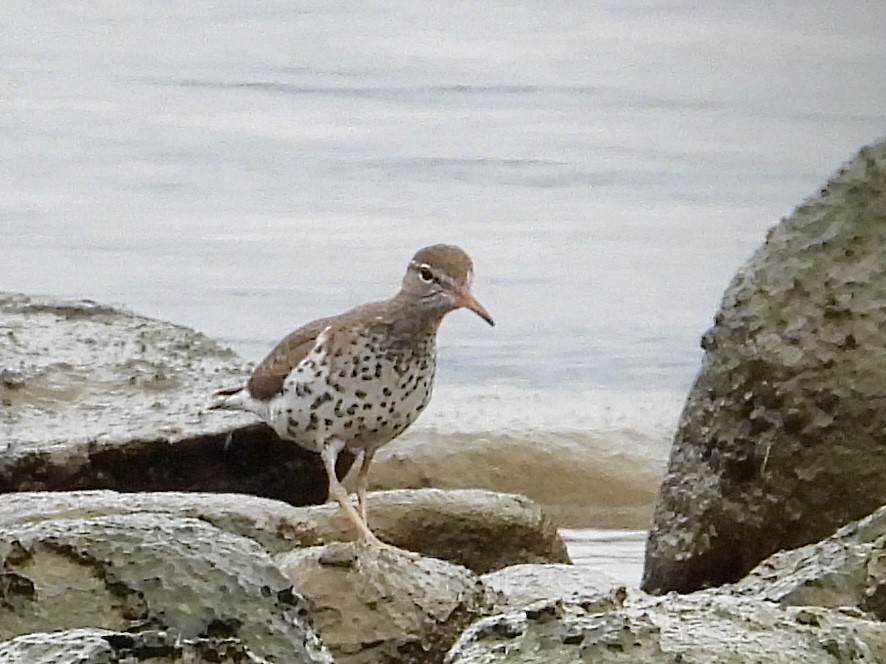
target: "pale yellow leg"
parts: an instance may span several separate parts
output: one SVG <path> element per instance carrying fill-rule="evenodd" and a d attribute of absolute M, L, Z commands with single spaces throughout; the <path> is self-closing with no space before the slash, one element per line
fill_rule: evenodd
<path fill-rule="evenodd" d="M 335 464 L 338 454 L 345 447 L 340 441 L 334 440 L 324 445 L 321 455 L 328 478 L 330 496 L 336 500 L 344 511 L 346 516 L 357 529 L 359 540 L 365 544 L 391 550 L 413 559 L 419 558 L 419 554 L 407 551 L 381 541 L 373 534 L 364 520 L 352 504 L 347 492 L 336 476 L 335 469 Z"/>
<path fill-rule="evenodd" d="M 368 525 L 368 516 L 367 499 L 366 495 L 368 487 L 368 470 L 374 454 L 374 451 L 364 451 L 357 479 L 357 493 L 359 512 L 364 522 Z"/>
<path fill-rule="evenodd" d="M 332 441 L 324 446 L 321 452 L 321 456 L 327 474 L 329 487 L 329 495 L 338 502 L 347 517 L 357 529 L 360 539 L 369 543 L 381 543 L 370 530 L 365 522 L 352 504 L 346 490 L 338 480 L 335 470 L 335 465 L 338 454 L 344 446 L 338 441 Z"/>

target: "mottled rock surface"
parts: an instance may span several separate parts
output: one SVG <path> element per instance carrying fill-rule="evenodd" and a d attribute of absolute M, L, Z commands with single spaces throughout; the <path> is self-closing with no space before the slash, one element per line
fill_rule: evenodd
<path fill-rule="evenodd" d="M 153 664 L 238 664 L 246 662 L 253 664 L 271 664 L 270 660 L 258 656 L 241 642 L 233 638 L 206 638 L 180 639 L 177 634 L 160 631 L 149 631 L 134 633 L 85 628 L 72 630 L 28 634 L 0 643 L 0 662 L 19 664 L 113 664 L 124 662 L 131 664 L 142 662 Z"/>
<path fill-rule="evenodd" d="M 307 605 L 261 547 L 251 540 L 230 534 L 195 519 L 176 518 L 168 514 L 146 513 L 78 519 L 60 519 L 5 526 L 0 531 L 0 642 L 35 632 L 92 628 L 121 632 L 163 631 L 208 644 L 229 640 L 260 657 L 281 662 L 328 663 L 332 660 L 303 621 Z"/>
<path fill-rule="evenodd" d="M 703 336 L 704 362 L 683 411 L 655 511 L 647 548 L 643 588 L 653 592 L 687 591 L 737 580 L 772 552 L 818 541 L 841 525 L 869 513 L 886 501 L 886 264 L 886 141 L 861 150 L 822 190 L 769 232 L 767 240 L 735 277 L 726 292 L 713 328 Z"/>
<path fill-rule="evenodd" d="M 818 543 L 774 554 L 755 568 L 749 575 L 737 583 L 730 591 L 737 596 L 753 595 L 788 606 L 853 607 L 886 622 L 886 506 L 868 517 L 843 527 L 832 536 Z"/>
<path fill-rule="evenodd" d="M 522 497 L 482 491 L 405 490 L 369 493 L 370 518 L 374 528 L 386 540 L 403 548 L 459 564 L 481 573 L 520 563 L 545 562 L 570 562 L 565 546 L 553 524 L 534 503 Z M 80 491 L 76 492 L 21 492 L 0 496 L 0 527 L 51 519 L 133 514 L 143 512 L 165 513 L 178 517 L 198 518 L 228 532 L 253 539 L 271 553 L 285 552 L 294 548 L 354 539 L 354 530 L 336 504 L 308 507 L 296 507 L 277 501 L 243 495 L 164 492 L 137 494 L 108 491 Z"/>
<path fill-rule="evenodd" d="M 467 625 L 488 612 L 485 588 L 476 576 L 465 568 L 431 558 L 411 559 L 400 553 L 351 543 L 337 543 L 294 551 L 277 556 L 277 562 L 299 592 L 312 603 L 312 623 L 339 664 L 433 664 L 441 662 L 445 653 Z"/>
<path fill-rule="evenodd" d="M 625 597 L 625 589 L 604 575 L 588 566 L 553 564 L 518 564 L 480 576 L 481 580 L 492 593 L 495 612 L 503 612 L 521 608 L 536 601 L 556 599 L 568 603 L 579 604 L 587 611 L 602 612 L 620 607 Z"/>
<path fill-rule="evenodd" d="M 444 660 L 448 664 L 525 664 L 597 662 L 643 662 L 696 664 L 739 663 L 869 664 L 886 662 L 886 617 L 883 588 L 886 577 L 886 506 L 866 518 L 846 526 L 822 542 L 771 556 L 739 583 L 683 595 L 672 593 L 659 598 L 636 590 L 613 589 L 610 593 L 566 593 L 558 575 L 576 579 L 576 586 L 592 587 L 580 569 L 568 570 L 555 566 L 518 566 L 481 577 L 492 592 L 505 593 L 495 599 L 499 614 L 479 620 L 466 630 Z M 544 597 L 521 607 L 521 600 Z"/>
<path fill-rule="evenodd" d="M 27 490 L 65 490 L 103 488 L 125 491 L 187 490 L 244 492 L 276 498 L 295 504 L 322 503 L 326 498 L 326 478 L 318 456 L 279 439 L 267 426 L 256 425 L 254 417 L 205 410 L 212 390 L 244 381 L 249 369 L 232 351 L 189 329 L 86 301 L 59 301 L 9 293 L 0 294 L 0 492 Z M 353 460 L 348 454 L 340 462 L 343 473 Z"/>
<path fill-rule="evenodd" d="M 735 664 L 749 662 L 756 664 L 879 664 L 886 655 L 886 624 L 825 609 L 787 608 L 761 600 L 740 599 L 708 592 L 654 599 L 639 592 L 622 609 L 606 612 L 588 612 L 578 605 L 556 601 L 534 603 L 525 609 L 481 619 L 466 631 L 445 658 L 445 664 L 578 664 L 582 662 L 656 664 Z"/>

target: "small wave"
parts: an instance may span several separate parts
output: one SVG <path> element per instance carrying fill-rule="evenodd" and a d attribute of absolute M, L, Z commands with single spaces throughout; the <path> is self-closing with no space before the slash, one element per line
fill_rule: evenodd
<path fill-rule="evenodd" d="M 559 393 L 508 388 L 491 389 L 449 389 L 435 396 L 435 405 L 415 428 L 379 453 L 371 475 L 374 488 L 483 488 L 522 494 L 542 504 L 561 526 L 575 528 L 646 528 L 666 461 L 682 399 L 660 393 L 582 392 Z"/>
<path fill-rule="evenodd" d="M 518 431 L 556 430 L 585 432 L 619 430 L 633 430 L 650 437 L 672 434 L 686 395 L 665 391 L 582 389 L 571 390 L 530 388 L 517 385 L 452 386 L 443 385 L 436 388 L 431 405 L 415 426 L 417 430 L 514 432 Z"/>

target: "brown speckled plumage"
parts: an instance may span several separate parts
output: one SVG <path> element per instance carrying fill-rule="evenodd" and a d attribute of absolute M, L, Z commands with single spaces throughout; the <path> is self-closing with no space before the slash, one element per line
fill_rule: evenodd
<path fill-rule="evenodd" d="M 329 476 L 330 494 L 338 501 L 359 532 L 362 539 L 373 544 L 380 544 L 366 524 L 366 493 L 368 467 L 376 450 L 402 433 L 422 412 L 431 396 L 436 365 L 435 341 L 439 324 L 447 313 L 461 306 L 472 310 L 492 325 L 492 319 L 471 294 L 472 262 L 464 251 L 452 245 L 433 245 L 419 250 L 410 261 L 399 292 L 390 299 L 360 306 L 343 314 L 313 321 L 287 335 L 255 369 L 245 388 L 218 391 L 212 407 L 253 411 L 282 437 L 321 454 Z M 358 514 L 334 474 L 335 458 L 344 447 L 363 454 L 358 480 Z"/>

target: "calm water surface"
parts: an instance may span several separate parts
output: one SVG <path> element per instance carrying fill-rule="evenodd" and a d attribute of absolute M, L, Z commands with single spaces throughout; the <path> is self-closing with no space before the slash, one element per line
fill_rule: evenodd
<path fill-rule="evenodd" d="M 651 2 L 358 2 L 60 3 L 11 1 L 0 7 L 0 289 L 96 299 L 195 327 L 257 360 L 285 332 L 304 321 L 394 292 L 410 254 L 424 244 L 446 240 L 464 245 L 476 260 L 475 292 L 498 321 L 493 331 L 468 314 L 454 314 L 442 330 L 441 399 L 467 388 L 526 390 L 554 401 L 560 420 L 549 424 L 584 436 L 594 423 L 577 425 L 594 390 L 622 393 L 624 427 L 648 428 L 649 418 L 631 419 L 650 392 L 672 394 L 667 417 L 655 419 L 656 463 L 664 459 L 677 411 L 700 361 L 699 341 L 730 278 L 777 220 L 820 186 L 856 149 L 886 133 L 886 3 Z M 640 539 L 628 532 L 623 540 L 637 552 Z M 486 413 L 460 414 L 481 424 Z"/>

